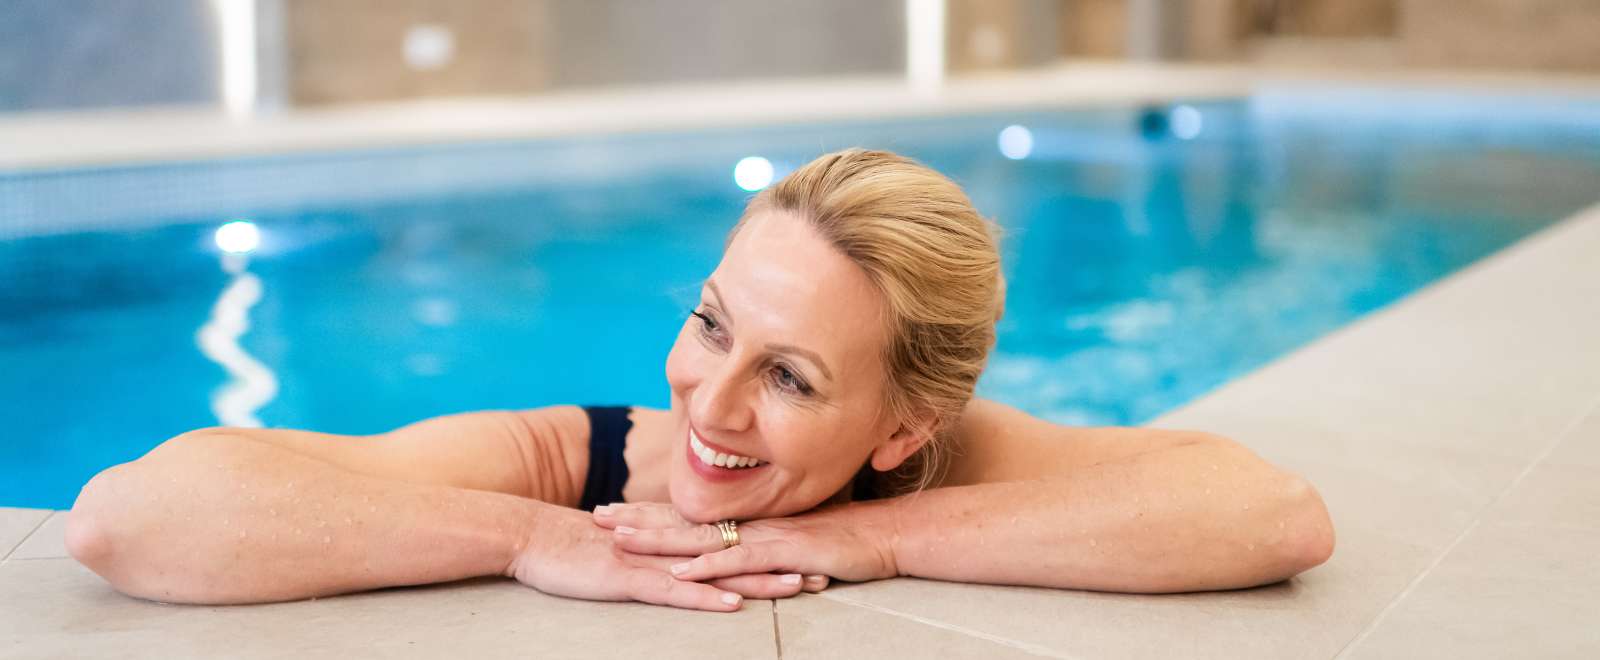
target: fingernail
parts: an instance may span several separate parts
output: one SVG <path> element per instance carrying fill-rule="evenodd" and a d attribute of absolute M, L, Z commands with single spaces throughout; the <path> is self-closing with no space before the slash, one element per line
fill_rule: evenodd
<path fill-rule="evenodd" d="M 595 507 L 594 514 L 601 516 L 607 516 L 612 514 L 610 505 L 602 505 Z"/>
<path fill-rule="evenodd" d="M 687 571 L 689 567 L 689 563 L 687 562 L 676 564 L 671 566 L 669 570 L 675 575 L 681 574 Z"/>
<path fill-rule="evenodd" d="M 802 575 L 798 574 L 785 574 L 779 579 L 783 584 L 794 585 L 799 584 L 802 580 Z"/>
<path fill-rule="evenodd" d="M 619 525 L 614 528 L 617 533 L 625 535 L 631 535 L 636 533 L 638 529 L 628 526 Z"/>
<path fill-rule="evenodd" d="M 722 602 L 729 605 L 738 605 L 741 600 L 741 596 L 735 593 L 724 593 L 721 597 Z"/>
<path fill-rule="evenodd" d="M 823 584 L 826 580 L 826 576 L 816 575 L 815 575 L 805 577 L 805 580 L 808 584 L 815 585 Z"/>

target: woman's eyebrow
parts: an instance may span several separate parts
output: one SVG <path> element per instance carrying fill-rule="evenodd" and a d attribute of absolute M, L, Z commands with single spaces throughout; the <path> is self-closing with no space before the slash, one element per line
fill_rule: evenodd
<path fill-rule="evenodd" d="M 766 349 L 771 351 L 797 355 L 804 358 L 813 363 L 828 381 L 833 381 L 833 375 L 823 359 L 815 352 L 792 345 L 782 344 L 767 344 Z M 731 328 L 734 324 L 731 314 L 724 302 L 714 281 L 707 279 L 704 286 L 711 292 L 723 314 L 727 317 L 727 323 Z"/>

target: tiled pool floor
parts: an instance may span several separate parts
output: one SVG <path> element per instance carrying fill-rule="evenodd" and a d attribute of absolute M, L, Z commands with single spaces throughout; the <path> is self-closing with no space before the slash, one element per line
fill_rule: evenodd
<path fill-rule="evenodd" d="M 708 614 L 633 604 L 592 603 L 549 597 L 501 579 L 404 589 L 286 604 L 220 608 L 158 605 L 121 596 L 64 554 L 59 513 L 0 508 L 0 657 L 203 656 L 207 657 L 474 656 L 713 658 L 996 657 L 1131 658 L 1600 657 L 1600 484 L 1590 475 L 1600 467 L 1600 206 L 1596 206 L 1156 421 L 1155 426 L 1203 429 L 1229 435 L 1317 484 L 1332 511 L 1340 539 L 1331 561 L 1286 583 L 1251 590 L 1169 596 L 1140 596 L 940 583 L 907 579 L 831 587 L 826 593 L 777 602 L 751 601 L 736 615 Z"/>

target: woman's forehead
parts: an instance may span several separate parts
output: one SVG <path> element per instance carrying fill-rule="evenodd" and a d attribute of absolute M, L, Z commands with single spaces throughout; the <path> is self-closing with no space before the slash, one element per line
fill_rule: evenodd
<path fill-rule="evenodd" d="M 881 345 L 883 300 L 863 269 L 830 245 L 806 221 L 791 214 L 772 213 L 752 216 L 725 253 L 722 261 L 708 281 L 708 295 L 719 296 L 735 332 L 764 334 L 763 341 L 779 341 L 808 348 L 825 356 L 835 355 L 842 360 L 860 359 L 859 351 L 876 351 Z"/>

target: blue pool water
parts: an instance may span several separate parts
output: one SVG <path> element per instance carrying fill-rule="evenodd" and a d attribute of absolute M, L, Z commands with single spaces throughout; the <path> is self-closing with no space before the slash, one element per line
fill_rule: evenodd
<path fill-rule="evenodd" d="M 187 429 L 218 424 L 213 398 L 221 396 L 268 425 L 367 434 L 444 412 L 581 402 L 666 403 L 662 360 L 747 193 L 733 184 L 733 164 L 746 155 L 765 156 L 782 172 L 826 150 L 857 144 L 892 149 L 922 159 L 964 184 L 982 211 L 1002 224 L 1010 296 L 998 346 L 979 392 L 1061 423 L 1137 425 L 1594 202 L 1600 175 L 1600 127 L 1594 107 L 1475 102 L 1470 113 L 1454 98 L 1311 97 L 1290 92 L 1238 101 L 1191 104 L 1178 135 L 1131 107 L 401 148 L 104 168 L 0 173 L 0 482 L 0 506 L 67 507 L 86 478 Z M 263 241 L 241 272 L 260 289 L 239 344 L 248 357 L 245 381 L 274 380 L 277 392 L 257 408 L 249 393 L 224 393 L 232 377 L 196 343 L 221 296 L 236 307 L 251 298 L 224 267 L 212 236 L 219 224 L 242 217 L 259 225 Z M 1032 147 L 1020 161 L 1002 156 L 995 138 L 1011 124 L 1025 127 Z"/>

